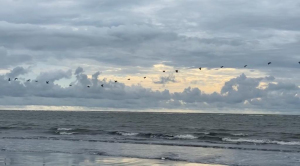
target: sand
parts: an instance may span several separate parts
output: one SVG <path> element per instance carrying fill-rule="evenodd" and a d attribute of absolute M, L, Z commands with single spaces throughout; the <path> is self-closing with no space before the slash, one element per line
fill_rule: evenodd
<path fill-rule="evenodd" d="M 23 166 L 100 166 L 109 166 L 113 165 L 124 166 L 157 166 L 161 165 L 172 166 L 222 166 L 220 165 L 204 164 L 184 162 L 178 161 L 173 161 L 153 159 L 145 159 L 133 158 L 119 157 L 103 156 L 95 155 L 77 154 L 55 153 L 48 153 L 26 152 L 12 152 L 2 151 L 0 154 L 0 165 Z"/>

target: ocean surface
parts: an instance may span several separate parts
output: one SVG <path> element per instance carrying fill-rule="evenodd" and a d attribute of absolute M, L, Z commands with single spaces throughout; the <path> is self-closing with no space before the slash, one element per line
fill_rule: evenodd
<path fill-rule="evenodd" d="M 95 112 L 47 111 L 0 111 L 0 164 L 12 159 L 3 157 L 3 155 L 13 153 L 23 153 L 27 155 L 34 154 L 51 154 L 74 155 L 74 156 L 83 155 L 133 158 L 149 160 L 159 160 L 176 162 L 229 165 L 243 166 L 250 165 L 300 165 L 300 116 L 288 115 L 254 115 L 218 114 L 172 113 Z M 126 165 L 141 165 L 132 163 Z"/>

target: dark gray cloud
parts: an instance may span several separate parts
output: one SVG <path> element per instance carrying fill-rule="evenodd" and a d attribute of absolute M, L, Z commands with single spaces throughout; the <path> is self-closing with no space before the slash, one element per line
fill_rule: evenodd
<path fill-rule="evenodd" d="M 8 94 L 46 98 L 49 96 L 55 106 L 56 98 L 51 99 L 51 95 L 70 97 L 69 102 L 71 106 L 81 92 L 86 97 L 96 96 L 94 100 L 98 100 L 98 93 L 108 92 L 102 95 L 101 102 L 97 106 L 113 106 L 113 101 L 128 97 L 127 102 L 115 104 L 119 107 L 130 107 L 134 103 L 147 101 L 145 105 L 171 108 L 176 107 L 184 108 L 183 103 L 190 103 L 185 106 L 198 108 L 200 102 L 205 107 L 210 103 L 217 107 L 241 104 L 241 107 L 254 106 L 268 107 L 282 103 L 288 107 L 294 108 L 298 98 L 292 97 L 300 82 L 299 64 L 300 58 L 300 21 L 300 2 L 293 0 L 282 1 L 276 0 L 235 0 L 221 1 L 201 0 L 172 1 L 166 0 L 159 1 L 133 0 L 126 1 L 96 0 L 88 0 L 84 1 L 74 0 L 62 1 L 58 0 L 48 1 L 43 0 L 13 1 L 0 0 L 0 70 L 13 70 L 6 77 L 13 77 L 18 74 L 16 66 L 25 66 L 24 71 L 19 71 L 20 75 L 29 73 L 28 77 L 41 80 L 62 81 L 62 78 L 75 80 L 72 87 L 64 88 L 52 83 L 48 85 L 37 84 L 35 88 L 32 83 L 10 82 L 18 91 L 7 93 L 8 97 L 18 98 Z M 123 84 L 116 84 L 106 79 L 97 80 L 100 76 L 96 71 L 113 74 L 122 77 L 140 73 L 144 75 L 152 73 L 149 69 L 158 64 L 164 64 L 174 68 L 196 68 L 200 67 L 210 69 L 219 68 L 222 64 L 226 68 L 242 69 L 244 65 L 248 65 L 246 69 L 253 72 L 258 72 L 262 75 L 272 75 L 269 77 L 249 78 L 243 75 L 229 81 L 224 85 L 220 93 L 204 94 L 200 89 L 186 88 L 182 93 L 157 92 L 138 86 L 127 87 Z M 103 83 L 107 85 L 101 90 L 94 90 L 95 94 L 87 95 L 81 91 L 88 85 L 99 86 Z M 156 84 L 164 84 L 177 82 L 173 76 L 161 77 L 156 81 L 152 81 Z M 266 89 L 257 88 L 263 81 L 268 83 Z M 43 92 L 39 94 L 27 89 L 30 86 Z M 81 66 L 85 68 L 77 68 L 73 77 L 70 68 Z M 24 72 L 29 65 L 35 73 Z M 69 92 L 68 88 L 74 88 L 76 92 Z M 48 72 L 38 72 L 46 67 Z M 93 72 L 92 80 L 87 76 Z M 277 95 L 270 97 L 280 91 L 284 91 Z M 266 65 L 270 60 L 273 65 Z M 152 95 L 153 102 L 148 98 Z M 191 84 L 197 85 L 197 80 Z M 289 101 L 279 96 L 285 96 Z M 272 80 L 279 83 L 270 83 Z M 88 91 L 94 91 L 92 87 Z"/>
<path fill-rule="evenodd" d="M 49 81 L 53 82 L 59 80 L 63 78 L 71 78 L 72 74 L 72 70 L 65 71 L 59 70 L 54 70 L 56 71 L 52 71 L 40 73 L 40 75 L 35 79 L 42 81 Z"/>
<path fill-rule="evenodd" d="M 20 75 L 23 75 L 29 72 L 29 69 L 26 69 L 22 67 L 17 67 L 13 69 L 8 73 L 7 72 L 6 76 L 12 78 L 12 79 Z"/>

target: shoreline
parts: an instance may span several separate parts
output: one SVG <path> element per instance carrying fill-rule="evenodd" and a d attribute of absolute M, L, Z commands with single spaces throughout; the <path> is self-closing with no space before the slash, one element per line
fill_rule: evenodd
<path fill-rule="evenodd" d="M 50 152 L 52 153 L 24 152 L 20 152 L 0 151 L 0 165 L 26 166 L 72 166 L 76 165 L 81 166 L 94 166 L 99 165 L 103 166 L 114 165 L 135 165 L 137 166 L 142 164 L 144 166 L 160 165 L 181 166 L 224 166 L 226 165 L 214 164 L 207 164 L 179 161 L 153 159 L 149 159 L 128 157 L 121 157 L 107 156 L 88 154 L 78 154 L 58 153 Z"/>

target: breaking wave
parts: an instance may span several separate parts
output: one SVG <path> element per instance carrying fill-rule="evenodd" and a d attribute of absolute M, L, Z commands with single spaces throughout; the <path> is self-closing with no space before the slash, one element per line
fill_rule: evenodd
<path fill-rule="evenodd" d="M 193 135 L 187 134 L 186 134 L 184 135 L 175 135 L 174 138 L 183 139 L 196 139 L 199 138 Z"/>
<path fill-rule="evenodd" d="M 120 135 L 127 136 L 135 136 L 139 134 L 139 133 L 123 132 L 117 132 L 115 133 Z"/>
<path fill-rule="evenodd" d="M 243 143 L 247 143 L 262 144 L 271 144 L 286 145 L 300 145 L 300 142 L 296 141 L 289 142 L 281 141 L 266 140 L 252 139 L 245 139 L 241 138 L 237 139 L 228 138 L 224 138 L 221 140 L 229 142 Z"/>

